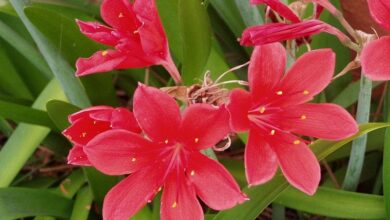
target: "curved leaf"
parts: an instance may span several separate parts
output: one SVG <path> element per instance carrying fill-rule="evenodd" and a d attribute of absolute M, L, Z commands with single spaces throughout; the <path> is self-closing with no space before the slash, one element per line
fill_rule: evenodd
<path fill-rule="evenodd" d="M 48 190 L 44 190 L 25 188 L 17 188 L 11 187 L 9 188 L 0 188 L 0 211 L 2 219 L 12 219 L 28 217 L 33 216 L 52 216 L 67 219 L 65 218 L 69 218 L 70 212 L 72 205 L 72 201 L 64 197 L 51 192 Z"/>

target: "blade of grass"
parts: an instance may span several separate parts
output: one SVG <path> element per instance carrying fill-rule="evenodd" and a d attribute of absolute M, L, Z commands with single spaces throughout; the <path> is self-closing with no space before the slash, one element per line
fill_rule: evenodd
<path fill-rule="evenodd" d="M 367 139 L 367 135 L 363 135 L 352 142 L 352 147 L 350 157 L 346 175 L 343 183 L 342 188 L 351 191 L 355 191 L 359 183 L 360 178 L 363 165 L 366 148 Z M 372 81 L 366 78 L 362 72 L 361 77 L 361 83 L 358 102 L 357 112 L 356 119 L 359 124 L 368 122 L 370 114 L 370 108 L 372 88 Z"/>

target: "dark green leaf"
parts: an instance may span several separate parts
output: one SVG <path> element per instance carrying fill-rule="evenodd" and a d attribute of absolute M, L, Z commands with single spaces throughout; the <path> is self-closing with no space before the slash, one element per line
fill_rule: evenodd
<path fill-rule="evenodd" d="M 60 196 L 47 190 L 43 190 L 24 188 L 17 188 L 11 187 L 9 188 L 0 188 L 0 207 L 1 219 L 8 220 L 10 219 L 21 218 L 32 216 L 53 216 L 61 218 L 69 218 L 72 205 L 72 201 L 62 196 Z"/>

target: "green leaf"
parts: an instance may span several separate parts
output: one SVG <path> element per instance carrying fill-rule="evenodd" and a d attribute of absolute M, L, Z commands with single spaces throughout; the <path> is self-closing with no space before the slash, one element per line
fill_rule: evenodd
<path fill-rule="evenodd" d="M 70 219 L 71 220 L 87 220 L 91 207 L 91 206 L 93 199 L 92 193 L 89 187 L 83 187 L 78 193 L 74 204 L 72 213 Z"/>
<path fill-rule="evenodd" d="M 246 26 L 236 5 L 236 4 L 235 0 L 210 0 L 210 2 L 213 7 L 223 19 L 233 32 L 234 33 L 236 37 L 240 37 L 242 32 L 245 28 Z"/>
<path fill-rule="evenodd" d="M 239 220 L 249 220 L 254 219 L 286 189 L 289 185 L 279 171 L 272 180 L 265 184 L 259 186 L 248 188 L 244 188 L 244 192 L 249 196 L 250 200 L 246 202 L 231 209 L 224 211 L 222 211 L 213 219 L 218 220 L 228 220 L 232 219 Z M 390 123 L 370 123 L 361 125 L 358 133 L 351 137 L 340 141 L 331 141 L 317 140 L 310 146 L 312 150 L 315 154 L 320 161 L 325 158 L 332 153 L 339 149 L 346 144 L 357 138 L 370 132 L 382 128 L 389 127 Z"/>
<path fill-rule="evenodd" d="M 385 219 L 385 209 L 383 196 L 372 195 L 368 194 L 350 192 L 334 189 L 324 187 L 320 187 L 314 196 L 309 196 L 289 186 L 275 201 L 276 203 L 281 204 L 287 207 L 323 216 L 347 219 Z"/>
<path fill-rule="evenodd" d="M 51 120 L 48 116 L 46 112 L 44 111 L 21 105 L 11 103 L 3 101 L 0 101 L 0 116 L 1 116 L 7 119 L 10 119 L 16 122 L 20 122 L 44 126 L 52 129 L 56 129 L 56 128 Z"/>
<path fill-rule="evenodd" d="M 40 53 L 27 41 L 11 28 L 6 24 L 2 21 L 0 21 L 0 37 L 3 39 L 15 48 L 18 52 L 24 56 L 37 68 L 48 78 L 51 78 L 52 74 L 49 68 L 43 59 Z"/>
<path fill-rule="evenodd" d="M 251 5 L 249 1 L 235 0 L 236 5 L 239 10 L 241 17 L 247 27 L 257 25 L 263 24 L 263 20 L 261 17 L 261 15 L 258 10 L 254 5 Z"/>
<path fill-rule="evenodd" d="M 22 122 L 15 130 L 11 136 L 7 141 L 0 152 L 0 187 L 7 187 L 13 180 L 42 141 L 49 133 L 50 129 L 42 126 L 23 124 Z M 34 103 L 33 108 L 40 109 L 44 109 L 47 101 L 54 99 L 66 100 L 65 96 L 59 85 L 58 81 L 52 80 Z"/>
<path fill-rule="evenodd" d="M 180 31 L 183 41 L 183 57 L 182 64 L 183 62 L 182 74 L 183 80 L 185 84 L 191 84 L 202 78 L 205 68 L 206 63 L 209 57 L 211 45 L 211 29 L 206 5 L 200 0 L 179 0 L 179 21 Z"/>
<path fill-rule="evenodd" d="M 90 106 L 90 103 L 84 89 L 81 84 L 79 80 L 74 76 L 74 69 L 67 63 L 59 52 L 55 50 L 53 46 L 42 33 L 38 31 L 34 25 L 29 21 L 25 14 L 23 10 L 25 6 L 25 2 L 16 0 L 10 0 L 11 3 L 36 43 L 39 49 L 44 57 L 50 68 L 56 77 L 59 81 L 66 95 L 71 102 L 78 106 L 83 107 Z"/>
<path fill-rule="evenodd" d="M 70 124 L 68 120 L 68 115 L 69 115 L 76 112 L 80 110 L 78 107 L 63 101 L 57 100 L 50 100 L 46 105 L 47 112 L 49 116 L 55 124 L 60 130 L 63 130 L 69 126 Z"/>
<path fill-rule="evenodd" d="M 49 190 L 9 187 L 11 188 L 0 188 L 0 207 L 1 219 L 11 219 L 22 218 L 32 216 L 53 216 L 64 219 L 69 218 L 70 213 L 69 211 L 72 206 L 72 201 L 64 197 L 51 192 Z"/>
<path fill-rule="evenodd" d="M 0 62 L 2 66 L 1 70 L 0 71 L 0 89 L 6 91 L 2 91 L 16 97 L 27 99 L 32 99 L 33 97 L 31 93 L 28 89 L 26 85 L 21 78 L 14 67 L 5 51 L 1 46 L 0 49 Z"/>

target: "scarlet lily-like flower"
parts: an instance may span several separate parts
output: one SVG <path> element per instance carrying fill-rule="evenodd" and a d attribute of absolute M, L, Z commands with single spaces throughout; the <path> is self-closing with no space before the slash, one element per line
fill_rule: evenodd
<path fill-rule="evenodd" d="M 363 72 L 369 78 L 373 80 L 390 80 L 390 36 L 385 36 L 371 42 L 366 45 L 363 49 L 361 55 L 361 61 Z M 390 1 L 382 0 L 368 0 L 368 3 L 371 14 L 374 19 L 385 28 L 390 31 Z"/>
<path fill-rule="evenodd" d="M 344 34 L 335 28 L 321 21 L 314 19 L 310 20 L 304 21 L 297 23 L 292 24 L 276 23 L 272 23 L 263 25 L 253 26 L 245 29 L 242 35 L 240 43 L 246 46 L 260 45 L 270 43 L 286 40 L 301 38 L 324 32 L 330 33 L 335 35 L 344 39 Z"/>
<path fill-rule="evenodd" d="M 153 65 L 163 65 L 167 70 L 176 82 L 181 82 L 181 77 L 170 55 L 168 41 L 157 11 L 155 0 L 137 0 L 133 3 L 128 0 L 104 0 L 101 6 L 101 15 L 103 19 L 110 27 L 101 24 L 96 22 L 90 22 L 76 21 L 82 33 L 88 37 L 98 42 L 115 48 L 115 50 L 111 49 L 97 52 L 89 58 L 81 58 L 76 61 L 77 70 L 76 75 L 79 76 L 100 72 L 106 72 L 115 69 L 137 68 L 146 67 Z"/>
<path fill-rule="evenodd" d="M 113 129 L 123 129 L 140 134 L 141 131 L 133 115 L 134 114 L 125 108 L 114 108 L 107 106 L 94 106 L 80 111 L 69 116 L 70 127 L 63 131 L 63 133 L 74 145 L 70 151 L 68 157 L 68 163 L 75 165 L 90 166 L 91 164 L 87 156 L 84 152 L 84 148 L 87 143 L 97 135 L 105 131 Z"/>
<path fill-rule="evenodd" d="M 87 144 L 85 151 L 90 161 L 98 170 L 110 175 L 131 174 L 107 193 L 104 201 L 103 216 L 105 220 L 127 220 L 149 201 L 153 198 L 158 191 L 163 188 L 161 203 L 161 218 L 165 220 L 188 219 L 198 220 L 203 219 L 203 211 L 198 201 L 197 196 L 210 207 L 217 210 L 227 209 L 246 200 L 246 196 L 242 194 L 239 187 L 233 178 L 221 164 L 203 155 L 200 151 L 213 146 L 230 133 L 229 120 L 229 115 L 224 106 L 216 107 L 206 104 L 194 104 L 189 107 L 181 114 L 179 107 L 173 98 L 160 90 L 140 84 L 134 94 L 134 115 L 143 131 L 145 136 L 124 130 L 111 130 L 100 134 Z"/>
<path fill-rule="evenodd" d="M 334 35 L 339 38 L 339 40 L 343 42 L 347 40 L 347 36 L 336 28 L 328 24 L 316 19 L 301 21 L 299 17 L 286 5 L 278 0 L 251 0 L 251 4 L 266 4 L 276 12 L 287 19 L 293 22 L 293 24 L 281 23 L 274 23 L 262 25 L 252 26 L 244 30 L 240 41 L 241 45 L 249 46 L 253 46 L 293 39 L 306 38 L 319 33 L 325 32 Z M 322 11 L 322 6 L 316 3 L 316 8 L 314 12 L 315 19 L 316 17 L 317 19 Z"/>
<path fill-rule="evenodd" d="M 358 131 L 356 121 L 342 108 L 333 104 L 322 104 L 306 103 L 325 88 L 331 82 L 335 64 L 335 54 L 329 49 L 323 49 L 309 52 L 300 57 L 284 75 L 286 64 L 286 51 L 280 43 L 274 43 L 256 47 L 251 58 L 248 75 L 250 92 L 240 89 L 233 90 L 230 95 L 230 101 L 227 106 L 231 119 L 231 127 L 238 132 L 249 131 L 249 137 L 245 153 L 245 163 L 247 180 L 250 185 L 261 184 L 271 179 L 279 166 L 287 179 L 293 186 L 310 195 L 314 194 L 320 181 L 320 167 L 315 156 L 308 147 L 303 139 L 296 135 L 309 136 L 331 140 L 339 140 L 354 134 Z"/>

